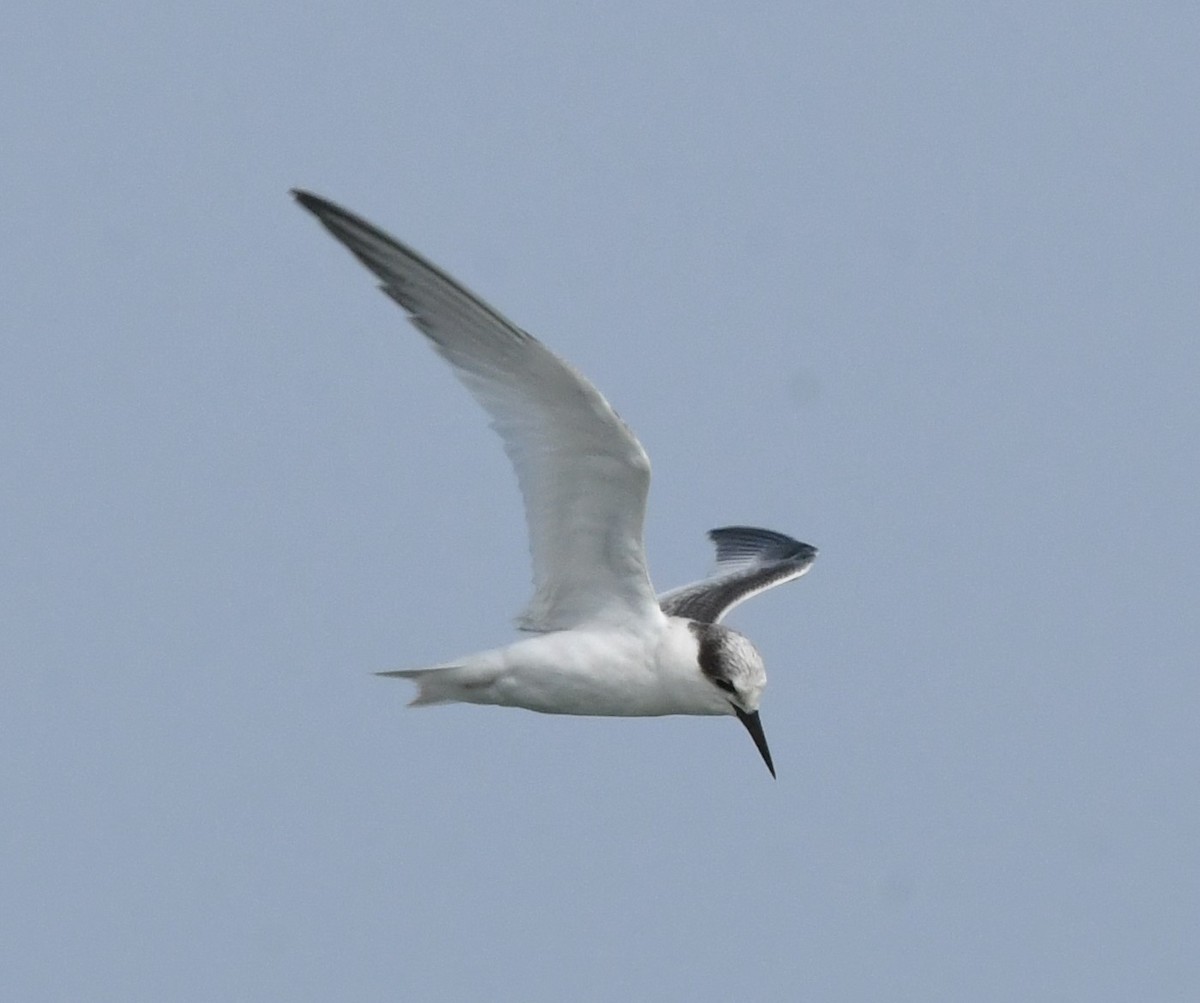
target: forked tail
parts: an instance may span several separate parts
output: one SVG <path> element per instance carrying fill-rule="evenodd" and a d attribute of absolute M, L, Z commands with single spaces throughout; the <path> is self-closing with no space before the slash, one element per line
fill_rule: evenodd
<path fill-rule="evenodd" d="M 382 676 L 413 680 L 418 686 L 417 694 L 408 706 L 422 706 L 453 702 L 490 703 L 495 701 L 488 698 L 489 692 L 496 679 L 496 672 L 468 666 L 449 665 L 423 669 L 385 671 L 376 674 Z"/>

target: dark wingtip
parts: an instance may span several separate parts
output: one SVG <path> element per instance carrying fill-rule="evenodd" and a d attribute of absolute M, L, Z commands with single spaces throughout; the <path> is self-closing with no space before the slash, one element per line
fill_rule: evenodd
<path fill-rule="evenodd" d="M 715 528 L 708 532 L 709 539 L 716 545 L 718 562 L 729 558 L 753 557 L 765 562 L 786 560 L 811 562 L 818 554 L 817 548 L 787 535 L 772 530 L 742 525 Z"/>
<path fill-rule="evenodd" d="M 316 212 L 318 208 L 326 204 L 325 200 L 305 190 L 297 188 L 292 188 L 289 192 L 296 201 L 309 211 Z"/>

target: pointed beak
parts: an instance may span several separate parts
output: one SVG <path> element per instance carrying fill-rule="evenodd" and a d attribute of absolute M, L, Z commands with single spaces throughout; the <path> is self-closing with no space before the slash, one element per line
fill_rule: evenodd
<path fill-rule="evenodd" d="M 746 713 L 735 707 L 735 713 L 750 734 L 767 767 L 774 779 L 775 771 L 772 760 L 758 712 Z"/>

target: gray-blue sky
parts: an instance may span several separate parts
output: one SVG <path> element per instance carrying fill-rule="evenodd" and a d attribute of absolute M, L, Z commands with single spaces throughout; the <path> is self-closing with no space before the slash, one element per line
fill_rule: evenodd
<path fill-rule="evenodd" d="M 1197 473 L 1200 283 L 1200 16 L 1175 4 L 671 5 L 352 4 L 348 7 L 16 4 L 0 43 L 3 187 L 0 549 L 0 767 L 3 779 L 0 951 L 6 987 L 19 999 L 1183 999 L 1200 993 Z M 293 184 L 336 198 L 419 248 L 588 373 L 640 434 L 656 467 L 646 534 L 656 584 L 669 587 L 707 568 L 706 528 L 738 521 L 774 526 L 822 548 L 810 577 L 739 608 L 733 619 L 763 650 L 771 677 L 762 713 L 781 777 L 773 784 L 736 721 L 578 721 L 472 707 L 406 712 L 407 687 L 369 675 L 503 642 L 529 587 L 516 485 L 482 414 L 359 267 L 285 196 Z"/>

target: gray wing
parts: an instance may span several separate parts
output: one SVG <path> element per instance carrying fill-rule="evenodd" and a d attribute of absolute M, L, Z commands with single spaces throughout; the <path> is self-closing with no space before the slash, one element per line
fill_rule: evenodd
<path fill-rule="evenodd" d="M 529 630 L 562 630 L 592 620 L 661 617 L 647 572 L 642 543 L 642 528 L 650 474 L 649 461 L 637 439 L 597 390 L 582 375 L 430 262 L 361 218 L 311 193 L 294 191 L 295 198 L 381 280 L 380 288 L 400 305 L 489 415 L 515 468 L 524 499 L 532 556 L 535 595 L 518 624 Z"/>
<path fill-rule="evenodd" d="M 809 569 L 817 554 L 816 548 L 780 533 L 752 527 L 725 527 L 710 531 L 708 535 L 717 548 L 716 567 L 710 578 L 663 593 L 658 597 L 663 613 L 707 623 L 716 623 L 735 606 L 761 592 L 799 577 Z"/>

